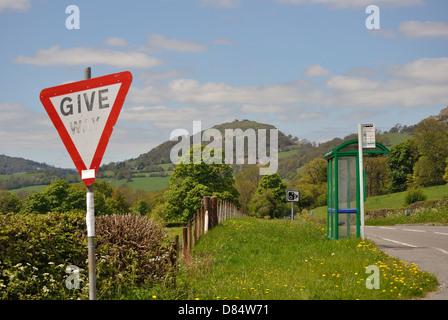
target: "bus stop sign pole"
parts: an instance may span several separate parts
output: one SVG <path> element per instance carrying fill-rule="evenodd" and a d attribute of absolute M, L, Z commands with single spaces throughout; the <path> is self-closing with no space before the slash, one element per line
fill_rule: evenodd
<path fill-rule="evenodd" d="M 359 181 L 360 203 L 360 231 L 362 240 L 365 240 L 365 229 L 364 206 L 364 192 L 363 185 L 364 187 L 363 174 L 363 143 L 362 128 L 362 124 L 358 124 L 358 149 L 359 155 L 358 153 L 359 161 Z"/>

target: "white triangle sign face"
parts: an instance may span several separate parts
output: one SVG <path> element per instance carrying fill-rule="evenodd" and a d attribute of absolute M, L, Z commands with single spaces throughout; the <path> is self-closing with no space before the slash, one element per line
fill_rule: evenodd
<path fill-rule="evenodd" d="M 78 151 L 80 156 L 87 168 L 90 168 L 97 147 L 111 110 L 117 96 L 121 83 L 117 83 L 106 87 L 97 88 L 69 94 L 52 97 L 50 99 L 54 107 Z"/>
<path fill-rule="evenodd" d="M 41 93 L 41 101 L 54 124 L 85 184 L 89 186 L 93 183 L 109 139 L 132 81 L 132 76 L 130 72 L 119 73 L 45 89 Z"/>

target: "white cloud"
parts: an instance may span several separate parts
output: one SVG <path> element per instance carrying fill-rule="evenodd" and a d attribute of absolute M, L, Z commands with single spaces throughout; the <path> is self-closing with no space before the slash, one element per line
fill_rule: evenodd
<path fill-rule="evenodd" d="M 207 50 L 207 47 L 197 42 L 193 41 L 187 41 L 175 39 L 166 39 L 163 35 L 157 34 L 153 34 L 148 36 L 148 43 L 151 47 L 159 49 L 163 49 L 171 51 L 188 52 L 201 52 Z"/>
<path fill-rule="evenodd" d="M 50 146 L 54 145 L 54 136 L 57 136 L 57 132 L 52 125 L 50 119 L 45 113 L 46 112 L 38 113 L 27 109 L 18 103 L 0 103 L 0 114 L 3 114 L 0 118 L 0 144 L 3 149 L 38 149 L 45 145 Z M 50 141 L 53 143 L 48 143 Z"/>
<path fill-rule="evenodd" d="M 408 38 L 414 38 L 435 37 L 439 37 L 444 39 L 448 39 L 448 23 L 425 21 L 427 22 L 413 21 L 407 21 L 401 23 L 398 28 L 399 32 Z"/>
<path fill-rule="evenodd" d="M 239 104 L 279 104 L 294 103 L 302 97 L 309 95 L 308 90 L 310 85 L 304 81 L 297 81 L 288 83 L 274 84 L 262 86 L 246 86 L 236 87 L 226 83 L 207 82 L 201 85 L 197 80 L 187 79 L 175 79 L 166 84 L 156 86 L 151 84 L 137 88 L 138 87 L 131 88 L 130 94 L 130 98 L 134 103 L 153 104 L 161 104 L 169 102 L 197 104 L 230 104 L 234 103 Z"/>
<path fill-rule="evenodd" d="M 374 90 L 380 85 L 380 81 L 372 81 L 368 79 L 359 77 L 345 76 L 334 76 L 326 81 L 326 87 L 331 89 L 335 89 L 341 91 L 349 91 L 370 90 Z"/>
<path fill-rule="evenodd" d="M 32 56 L 27 56 L 19 55 L 15 60 L 16 63 L 21 64 L 28 64 L 40 66 L 77 65 L 109 65 L 118 67 L 139 68 L 148 68 L 157 66 L 162 64 L 162 60 L 137 52 L 124 52 L 91 47 L 78 47 L 67 49 L 62 49 L 58 46 L 54 46 L 47 49 L 40 49 Z"/>
<path fill-rule="evenodd" d="M 374 107 L 378 108 L 399 107 L 414 107 L 445 106 L 448 100 L 448 58 L 444 57 L 442 58 L 423 58 L 400 65 L 392 66 L 387 69 L 388 79 L 384 80 L 371 80 L 367 78 L 358 77 L 334 76 L 326 82 L 326 86 L 336 91 L 327 96 L 328 100 L 335 106 L 358 107 Z"/>
<path fill-rule="evenodd" d="M 122 38 L 118 37 L 113 37 L 106 39 L 104 42 L 104 44 L 108 46 L 119 47 L 123 48 L 129 45 L 129 42 L 126 40 Z"/>
<path fill-rule="evenodd" d="M 372 0 L 275 0 L 276 2 L 293 4 L 297 5 L 306 4 L 323 4 L 328 5 L 333 8 L 338 8 L 357 7 L 361 8 L 373 4 Z M 425 1 L 421 0 L 375 0 L 374 4 L 380 6 L 399 7 L 406 6 L 423 5 Z"/>
<path fill-rule="evenodd" d="M 234 113 L 231 108 L 218 105 L 191 107 L 180 107 L 175 108 L 162 105 L 155 106 L 139 106 L 123 109 L 120 115 L 120 121 L 142 122 L 147 123 L 157 128 L 167 131 L 167 130 L 171 131 L 177 128 L 191 128 L 193 120 L 201 120 L 203 123 L 203 127 L 210 126 L 217 123 L 221 123 L 234 120 Z"/>
<path fill-rule="evenodd" d="M 312 65 L 308 66 L 307 66 L 305 70 L 304 71 L 304 75 L 305 75 L 309 77 L 321 77 L 329 75 L 331 72 L 328 70 L 317 64 Z"/>
<path fill-rule="evenodd" d="M 333 75 L 321 81 L 315 82 L 300 80 L 285 83 L 271 84 L 260 86 L 236 86 L 223 82 L 219 83 L 213 82 L 202 83 L 192 79 L 175 79 L 165 83 L 148 82 L 141 86 L 131 88 L 129 99 L 134 103 L 149 105 L 180 103 L 198 106 L 217 105 L 242 105 L 242 112 L 256 113 L 265 112 L 282 113 L 290 106 L 345 107 L 420 107 L 442 105 L 446 105 L 448 98 L 448 57 L 441 58 L 423 58 L 400 65 L 389 66 L 380 73 L 364 72 L 359 72 L 355 75 Z M 374 78 L 379 74 L 382 78 Z"/>
<path fill-rule="evenodd" d="M 389 72 L 393 75 L 397 77 L 411 80 L 418 83 L 424 84 L 437 83 L 444 84 L 448 87 L 448 57 L 442 57 L 440 58 L 423 58 L 413 61 L 407 63 L 402 65 L 393 66 L 389 68 Z"/>
<path fill-rule="evenodd" d="M 4 11 L 5 9 L 22 10 L 22 11 L 27 10 L 30 6 L 30 0 L 0 0 L 0 12 Z"/>

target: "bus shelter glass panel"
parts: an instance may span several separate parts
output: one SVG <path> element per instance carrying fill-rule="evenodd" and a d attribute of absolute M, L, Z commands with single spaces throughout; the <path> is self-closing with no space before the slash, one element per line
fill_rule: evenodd
<path fill-rule="evenodd" d="M 335 238 L 335 230 L 334 226 L 335 222 L 335 209 L 334 211 L 336 199 L 335 194 L 336 189 L 334 181 L 335 181 L 335 159 L 333 158 L 328 160 L 327 169 L 327 205 L 328 209 L 327 212 L 327 238 Z"/>
<path fill-rule="evenodd" d="M 358 220 L 359 218 L 357 206 L 357 197 L 358 193 L 357 180 L 357 156 L 338 156 L 338 182 L 337 180 L 338 187 L 338 204 L 337 208 L 338 232 L 338 238 L 344 238 L 358 235 Z"/>

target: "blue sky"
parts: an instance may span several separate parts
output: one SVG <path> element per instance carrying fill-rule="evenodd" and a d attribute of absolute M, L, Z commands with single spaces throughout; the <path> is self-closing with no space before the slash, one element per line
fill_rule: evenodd
<path fill-rule="evenodd" d="M 321 142 L 355 132 L 358 123 L 374 123 L 379 130 L 387 130 L 397 123 L 411 125 L 428 116 L 438 114 L 448 103 L 448 2 L 424 0 L 153 0 L 110 1 L 0 0 L 0 114 L 0 153 L 48 163 L 60 167 L 74 167 L 58 135 L 39 100 L 39 94 L 42 89 L 68 82 L 82 80 L 84 67 L 90 66 L 94 77 L 127 70 L 132 72 L 134 80 L 103 159 L 103 163 L 133 158 L 168 140 L 172 131 L 183 127 L 191 132 L 193 120 L 201 120 L 203 129 L 228 121 L 247 119 L 273 124 L 286 134 Z M 380 30 L 366 29 L 366 6 L 376 4 L 380 11 Z M 74 4 L 80 9 L 80 30 L 66 29 L 66 8 Z"/>

